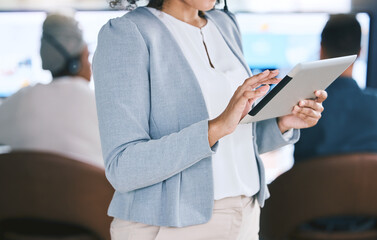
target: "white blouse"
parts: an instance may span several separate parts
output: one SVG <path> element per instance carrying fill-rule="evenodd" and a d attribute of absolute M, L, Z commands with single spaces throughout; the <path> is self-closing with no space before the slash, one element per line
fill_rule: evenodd
<path fill-rule="evenodd" d="M 210 119 L 214 119 L 224 111 L 237 87 L 242 84 L 249 77 L 246 70 L 228 46 L 221 34 L 213 22 L 209 18 L 206 25 L 200 29 L 177 19 L 170 15 L 158 10 L 152 8 L 148 8 L 151 12 L 161 20 L 171 32 L 189 63 L 200 85 L 206 104 Z M 219 140 L 219 145 L 216 154 L 212 156 L 214 183 L 214 199 L 218 200 L 223 198 L 242 195 L 249 196 L 255 195 L 260 189 L 259 175 L 253 145 L 252 124 L 238 125 L 236 130 L 231 134 L 226 136 Z M 211 67 L 210 60 L 214 67 Z"/>

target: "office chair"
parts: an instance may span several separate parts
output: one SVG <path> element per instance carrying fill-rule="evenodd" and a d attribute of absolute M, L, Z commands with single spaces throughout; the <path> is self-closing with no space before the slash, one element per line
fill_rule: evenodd
<path fill-rule="evenodd" d="M 95 166 L 51 153 L 25 151 L 23 152 L 13 152 L 0 155 L 0 239 L 16 240 L 21 239 L 31 240 L 38 239 L 61 239 L 77 240 L 110 239 L 109 233 L 111 218 L 107 216 L 107 209 L 114 191 L 106 179 L 104 170 Z"/>
<path fill-rule="evenodd" d="M 299 227 L 304 223 L 317 219 L 325 217 L 344 216 L 364 216 L 377 217 L 377 154 L 364 154 L 354 154 L 333 156 L 311 159 L 304 162 L 297 163 L 291 170 L 277 178 L 269 187 L 271 195 L 261 213 L 261 224 L 260 235 L 262 240 L 282 239 L 313 240 L 325 239 L 328 240 L 334 239 L 351 240 L 364 240 L 377 239 L 377 229 L 357 232 L 338 232 L 306 231 Z"/>

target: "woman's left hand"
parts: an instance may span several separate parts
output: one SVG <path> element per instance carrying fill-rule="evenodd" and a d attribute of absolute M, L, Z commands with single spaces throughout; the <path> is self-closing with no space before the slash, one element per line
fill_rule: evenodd
<path fill-rule="evenodd" d="M 315 126 L 321 118 L 321 114 L 324 109 L 321 103 L 326 100 L 327 96 L 327 92 L 322 90 L 315 91 L 316 100 L 302 100 L 292 109 L 292 114 L 280 117 L 277 120 L 278 125 L 281 132 L 283 133 L 287 131 L 292 128 L 299 129 L 307 128 Z"/>

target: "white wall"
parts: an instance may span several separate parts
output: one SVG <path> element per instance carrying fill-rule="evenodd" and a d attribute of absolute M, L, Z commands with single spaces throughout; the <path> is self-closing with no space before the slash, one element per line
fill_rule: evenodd
<path fill-rule="evenodd" d="M 344 12 L 349 12 L 351 9 L 351 0 L 228 0 L 228 4 L 232 11 L 244 11 L 267 12 L 293 12 L 291 11 L 300 12 L 337 12 L 335 13 Z"/>

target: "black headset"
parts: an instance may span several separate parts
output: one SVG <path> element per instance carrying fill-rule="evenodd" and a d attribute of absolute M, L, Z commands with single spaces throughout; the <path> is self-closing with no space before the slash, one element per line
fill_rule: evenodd
<path fill-rule="evenodd" d="M 224 0 L 224 11 L 227 12 L 228 12 L 227 0 Z"/>
<path fill-rule="evenodd" d="M 57 41 L 52 35 L 45 33 L 43 33 L 43 39 L 44 39 L 58 51 L 64 58 L 66 62 L 65 65 L 65 70 L 72 75 L 77 75 L 81 68 L 81 54 L 72 57 L 64 47 L 64 46 Z"/>
<path fill-rule="evenodd" d="M 223 8 L 224 12 L 228 12 L 227 0 L 224 0 L 224 10 Z M 217 0 L 218 3 L 220 3 L 220 0 Z"/>

